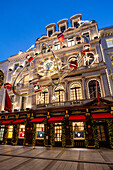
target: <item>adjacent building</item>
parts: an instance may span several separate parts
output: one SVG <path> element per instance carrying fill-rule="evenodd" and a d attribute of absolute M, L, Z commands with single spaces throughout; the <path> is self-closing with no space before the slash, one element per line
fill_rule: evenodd
<path fill-rule="evenodd" d="M 2 144 L 36 145 L 71 147 L 85 147 L 98 148 L 102 146 L 113 148 L 113 116 L 112 73 L 112 57 L 113 53 L 112 46 L 112 27 L 100 30 L 98 30 L 96 21 L 82 21 L 82 14 L 77 14 L 70 18 L 71 27 L 68 27 L 68 19 L 64 19 L 58 22 L 58 30 L 56 30 L 56 24 L 54 23 L 47 25 L 46 28 L 47 34 L 42 36 L 35 41 L 35 48 L 24 51 L 26 52 L 19 51 L 19 53 L 8 58 L 8 65 L 6 69 L 7 75 L 5 82 L 11 83 L 15 87 L 7 91 L 12 101 L 12 112 L 10 113 L 4 111 L 5 99 L 5 92 L 3 95 L 0 118 L 1 126 L 0 133 L 1 135 L 0 140 Z M 62 42 L 59 42 L 57 36 L 61 31 L 66 39 Z M 29 58 L 34 58 L 33 62 L 29 62 Z M 88 47 L 87 51 L 84 50 L 87 45 Z M 52 52 L 54 52 L 55 58 Z"/>

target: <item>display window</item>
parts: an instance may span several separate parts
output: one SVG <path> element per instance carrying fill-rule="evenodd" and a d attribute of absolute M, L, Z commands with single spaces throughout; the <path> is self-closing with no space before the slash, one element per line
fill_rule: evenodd
<path fill-rule="evenodd" d="M 7 138 L 12 138 L 13 136 L 13 125 L 9 125 L 7 131 Z"/>
<path fill-rule="evenodd" d="M 36 124 L 36 139 L 44 139 L 44 124 Z"/>
<path fill-rule="evenodd" d="M 19 138 L 24 138 L 25 134 L 25 125 L 20 125 L 19 128 Z"/>
<path fill-rule="evenodd" d="M 62 123 L 55 123 L 55 141 L 62 141 Z"/>
<path fill-rule="evenodd" d="M 3 141 L 4 129 L 4 127 L 6 126 L 2 125 L 0 127 L 0 141 Z"/>
<path fill-rule="evenodd" d="M 74 138 L 76 140 L 81 140 L 85 139 L 84 132 L 84 126 L 83 122 L 73 122 L 72 124 L 73 128 Z"/>

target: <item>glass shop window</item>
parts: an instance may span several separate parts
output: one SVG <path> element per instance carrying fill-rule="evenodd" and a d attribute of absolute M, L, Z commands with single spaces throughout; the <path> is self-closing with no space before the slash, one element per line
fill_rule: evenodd
<path fill-rule="evenodd" d="M 68 47 L 72 46 L 76 43 L 74 43 L 74 40 L 75 39 L 72 38 L 68 39 Z"/>
<path fill-rule="evenodd" d="M 56 43 L 54 46 L 54 50 L 59 50 L 60 48 L 60 43 Z"/>
<path fill-rule="evenodd" d="M 90 42 L 90 39 L 89 32 L 85 33 L 82 35 L 85 36 Z M 84 37 L 84 42 L 86 42 L 86 39 Z"/>
<path fill-rule="evenodd" d="M 19 138 L 24 138 L 25 134 L 25 125 L 20 125 L 19 128 Z"/>
<path fill-rule="evenodd" d="M 4 127 L 6 126 L 2 125 L 0 127 L 0 141 L 3 141 L 4 129 Z"/>
<path fill-rule="evenodd" d="M 109 38 L 111 39 L 106 39 L 107 46 L 108 48 L 113 47 L 113 38 Z"/>
<path fill-rule="evenodd" d="M 83 122 L 74 122 L 72 123 L 74 135 L 74 139 L 77 140 L 85 139 L 84 132 L 84 126 Z"/>
<path fill-rule="evenodd" d="M 13 136 L 13 125 L 9 125 L 7 131 L 7 138 L 12 138 Z"/>
<path fill-rule="evenodd" d="M 16 65 L 15 63 L 14 70 L 15 70 L 19 67 L 19 63 L 17 63 Z"/>
<path fill-rule="evenodd" d="M 60 123 L 55 123 L 55 141 L 60 142 L 58 141 L 62 141 L 62 124 Z"/>
<path fill-rule="evenodd" d="M 36 124 L 36 139 L 44 139 L 44 124 Z"/>

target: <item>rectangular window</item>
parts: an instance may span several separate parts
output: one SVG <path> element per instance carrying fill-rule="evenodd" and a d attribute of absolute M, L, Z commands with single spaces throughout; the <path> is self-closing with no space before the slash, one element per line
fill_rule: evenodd
<path fill-rule="evenodd" d="M 11 111 L 13 111 L 14 99 L 14 95 L 12 95 L 11 97 L 10 95 L 11 103 Z"/>
<path fill-rule="evenodd" d="M 51 31 L 48 31 L 48 35 L 49 37 L 53 34 L 53 30 L 49 30 Z"/>
<path fill-rule="evenodd" d="M 25 77 L 23 79 L 23 83 L 24 85 L 28 83 L 29 81 L 29 75 L 24 75 Z"/>
<path fill-rule="evenodd" d="M 84 136 L 84 126 L 83 122 L 74 122 L 72 123 L 74 135 L 74 139 L 78 140 L 85 139 Z"/>
<path fill-rule="evenodd" d="M 30 66 L 30 62 L 26 61 L 25 64 L 26 67 L 29 67 Z"/>
<path fill-rule="evenodd" d="M 55 123 L 55 141 L 62 141 L 62 124 L 60 123 Z"/>
<path fill-rule="evenodd" d="M 90 39 L 89 32 L 85 33 L 82 35 L 85 36 L 90 42 Z M 84 37 L 84 42 L 88 43 L 87 42 L 86 39 Z"/>
<path fill-rule="evenodd" d="M 16 70 L 18 68 L 19 64 L 18 62 L 17 64 L 15 64 L 14 70 Z"/>
<path fill-rule="evenodd" d="M 0 141 L 3 141 L 4 129 L 4 127 L 6 126 L 2 125 L 0 127 Z"/>
<path fill-rule="evenodd" d="M 25 134 L 25 125 L 20 125 L 19 128 L 19 138 L 24 138 Z"/>
<path fill-rule="evenodd" d="M 60 43 L 58 43 L 54 45 L 54 50 L 59 50 L 60 48 Z"/>
<path fill-rule="evenodd" d="M 65 26 L 62 26 L 61 29 L 62 34 L 65 30 Z"/>
<path fill-rule="evenodd" d="M 68 47 L 72 46 L 76 43 L 74 43 L 74 40 L 75 39 L 72 38 L 68 39 Z"/>
<path fill-rule="evenodd" d="M 107 46 L 108 48 L 113 47 L 113 38 L 109 38 L 111 39 L 106 39 Z"/>
<path fill-rule="evenodd" d="M 36 124 L 36 139 L 44 139 L 44 124 Z"/>
<path fill-rule="evenodd" d="M 74 27 L 77 28 L 79 27 L 79 23 L 78 22 L 74 22 Z"/>
<path fill-rule="evenodd" d="M 23 97 L 22 98 L 21 109 L 24 110 L 26 109 L 26 97 L 21 96 Z"/>
<path fill-rule="evenodd" d="M 7 138 L 12 138 L 13 136 L 13 125 L 9 125 L 7 131 Z"/>

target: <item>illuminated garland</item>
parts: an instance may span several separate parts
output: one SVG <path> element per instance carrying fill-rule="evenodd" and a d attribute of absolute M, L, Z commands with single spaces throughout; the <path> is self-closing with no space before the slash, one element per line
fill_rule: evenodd
<path fill-rule="evenodd" d="M 4 131 L 4 137 L 3 144 L 5 144 L 6 146 L 7 142 L 7 128 L 8 128 L 6 124 Z"/>
<path fill-rule="evenodd" d="M 88 132 L 86 124 L 86 122 L 84 122 L 84 126 L 85 136 L 85 147 L 88 148 Z"/>
<path fill-rule="evenodd" d="M 69 122 L 70 130 L 71 142 L 71 146 L 74 147 L 74 142 L 73 131 L 72 122 Z"/>
<path fill-rule="evenodd" d="M 54 134 L 54 123 L 50 123 L 50 140 L 51 146 L 54 146 L 55 144 L 55 142 L 54 137 L 55 139 Z"/>
<path fill-rule="evenodd" d="M 36 140 L 35 136 L 36 130 L 36 124 L 33 124 L 33 137 L 32 142 L 32 146 L 35 146 L 36 144 Z"/>
<path fill-rule="evenodd" d="M 113 149 L 113 126 L 112 128 L 113 121 L 111 120 L 107 120 L 108 133 L 109 137 L 110 147 L 111 148 Z"/>
<path fill-rule="evenodd" d="M 47 137 L 47 117 L 44 121 L 44 146 L 48 145 L 47 144 L 46 135 Z"/>
<path fill-rule="evenodd" d="M 15 125 L 13 125 L 13 135 L 11 143 L 13 145 L 17 145 L 18 141 L 19 128 L 19 124 Z"/>
<path fill-rule="evenodd" d="M 98 150 L 99 146 L 99 142 L 98 135 L 96 122 L 94 121 L 92 117 L 90 117 L 92 125 L 93 133 L 94 136 L 95 148 L 97 148 Z"/>
<path fill-rule="evenodd" d="M 25 128 L 25 134 L 23 144 L 24 147 L 25 145 L 27 133 L 27 123 L 28 121 L 26 119 Z"/>
<path fill-rule="evenodd" d="M 66 147 L 66 132 L 65 119 L 63 119 L 62 124 L 62 147 Z"/>

